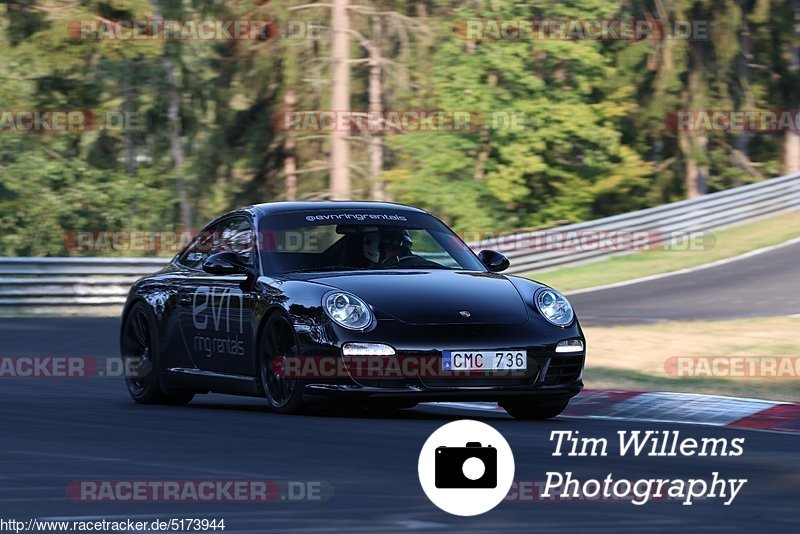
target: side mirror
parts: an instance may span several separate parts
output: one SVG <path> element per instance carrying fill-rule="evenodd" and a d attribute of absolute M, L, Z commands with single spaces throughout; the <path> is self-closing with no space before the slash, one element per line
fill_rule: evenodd
<path fill-rule="evenodd" d="M 498 252 L 491 250 L 483 250 L 478 255 L 479 259 L 490 272 L 500 272 L 506 270 L 510 265 L 508 258 L 504 255 Z"/>
<path fill-rule="evenodd" d="M 211 255 L 203 262 L 202 269 L 207 273 L 217 275 L 249 274 L 248 266 L 243 263 L 240 257 L 236 253 L 228 251 L 223 251 Z"/>

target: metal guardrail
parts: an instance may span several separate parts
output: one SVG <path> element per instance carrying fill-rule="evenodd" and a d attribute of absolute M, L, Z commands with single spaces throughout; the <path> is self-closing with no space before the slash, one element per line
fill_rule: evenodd
<path fill-rule="evenodd" d="M 614 250 L 598 245 L 603 237 L 617 232 L 648 233 L 648 244 L 651 248 L 671 239 L 676 235 L 683 236 L 692 232 L 705 232 L 789 211 L 800 211 L 800 174 L 795 174 L 706 195 L 696 198 L 601 219 L 533 232 L 525 232 L 469 244 L 473 249 L 494 248 L 506 254 L 511 261 L 510 274 L 526 273 L 603 259 L 610 256 L 631 252 Z M 568 244 L 571 236 L 582 240 L 579 247 L 558 245 L 558 240 Z M 592 236 L 596 236 L 598 246 L 592 248 Z"/>
<path fill-rule="evenodd" d="M 494 248 L 504 252 L 511 260 L 510 273 L 524 273 L 593 261 L 620 254 L 619 251 L 599 246 L 593 248 L 591 239 L 580 247 L 540 246 L 554 236 L 570 236 L 603 235 L 615 232 L 648 232 L 650 247 L 670 238 L 676 233 L 704 232 L 789 211 L 800 211 L 800 174 L 773 179 L 692 199 L 597 220 L 538 231 L 520 233 L 470 244 L 473 249 Z M 0 314 L 109 314 L 118 313 L 126 298 L 129 287 L 137 278 L 159 270 L 169 261 L 162 258 L 50 258 L 0 257 Z"/>
<path fill-rule="evenodd" d="M 0 262 L 0 314 L 45 314 L 49 313 L 68 314 L 118 314 L 124 303 L 131 285 L 139 278 L 163 268 L 169 260 L 161 258 L 61 258 L 1 257 Z"/>

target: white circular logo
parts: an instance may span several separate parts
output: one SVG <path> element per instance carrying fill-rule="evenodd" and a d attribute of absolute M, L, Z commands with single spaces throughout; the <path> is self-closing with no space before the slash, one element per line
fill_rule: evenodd
<path fill-rule="evenodd" d="M 439 508 L 451 514 L 461 516 L 472 516 L 484 513 L 494 508 L 506 497 L 513 483 L 515 467 L 512 451 L 504 437 L 490 425 L 472 420 L 459 420 L 444 425 L 431 434 L 423 446 L 418 460 L 418 472 L 421 485 L 428 498 Z"/>

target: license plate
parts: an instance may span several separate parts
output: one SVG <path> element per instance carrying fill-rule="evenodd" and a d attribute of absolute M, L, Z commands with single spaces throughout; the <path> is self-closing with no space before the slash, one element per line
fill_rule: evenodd
<path fill-rule="evenodd" d="M 527 370 L 527 355 L 525 350 L 508 351 L 498 350 L 488 351 L 444 351 L 443 354 L 441 367 L 443 371 L 472 371 Z"/>

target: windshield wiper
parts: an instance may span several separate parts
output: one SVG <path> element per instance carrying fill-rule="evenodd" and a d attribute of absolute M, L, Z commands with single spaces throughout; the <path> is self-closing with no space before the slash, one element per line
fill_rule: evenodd
<path fill-rule="evenodd" d="M 395 265 L 384 267 L 380 269 L 395 270 L 433 270 L 437 269 L 452 270 L 460 270 L 458 269 L 445 266 L 441 265 L 410 265 L 406 266 L 402 265 L 399 266 Z"/>
<path fill-rule="evenodd" d="M 325 267 L 306 268 L 300 269 L 296 269 L 285 271 L 284 270 L 284 274 L 299 273 L 320 272 L 341 271 L 368 270 L 364 267 L 340 266 L 327 266 Z"/>

